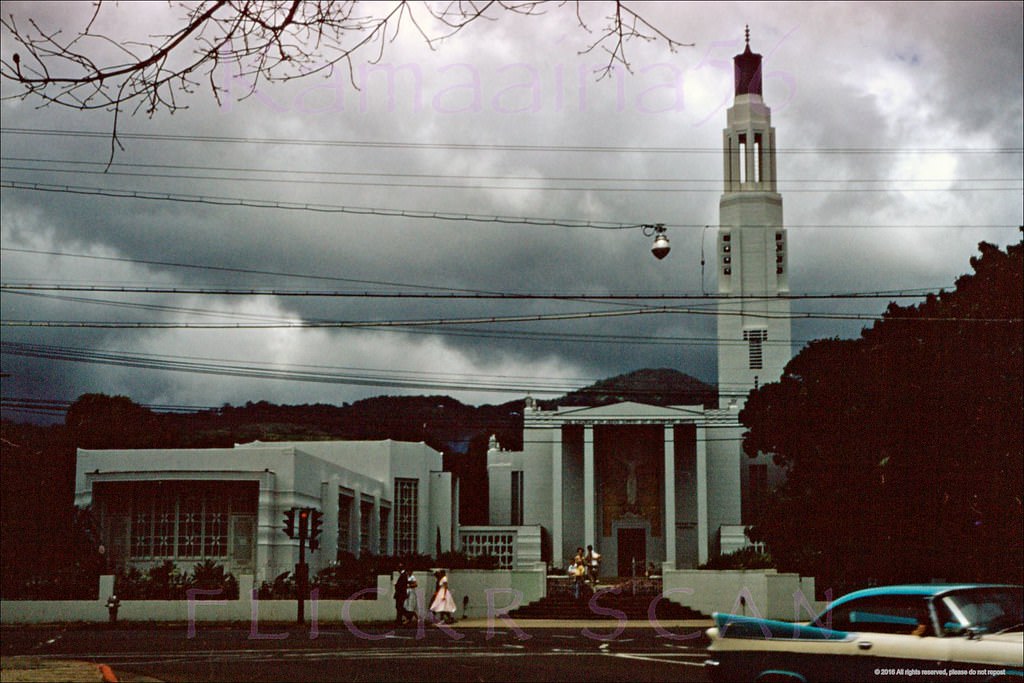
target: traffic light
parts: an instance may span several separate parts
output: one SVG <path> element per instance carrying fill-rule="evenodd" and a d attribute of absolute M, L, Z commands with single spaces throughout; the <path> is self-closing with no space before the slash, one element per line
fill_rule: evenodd
<path fill-rule="evenodd" d="M 315 509 L 310 511 L 309 528 L 309 549 L 312 551 L 319 549 L 319 536 L 321 532 L 321 528 L 323 523 L 323 513 Z"/>
<path fill-rule="evenodd" d="M 299 509 L 298 524 L 298 535 L 300 542 L 304 540 L 308 537 L 309 525 L 309 518 L 310 510 L 305 508 Z"/>
<path fill-rule="evenodd" d="M 284 533 L 290 538 L 295 538 L 295 521 L 296 509 L 293 508 L 285 511 L 284 524 Z"/>

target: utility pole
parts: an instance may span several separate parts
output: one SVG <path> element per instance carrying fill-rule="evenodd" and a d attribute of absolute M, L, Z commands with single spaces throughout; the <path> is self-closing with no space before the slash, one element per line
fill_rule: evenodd
<path fill-rule="evenodd" d="M 309 591 L 309 579 L 308 566 L 305 559 L 305 553 L 307 545 L 311 553 L 319 548 L 319 538 L 321 533 L 323 521 L 323 512 L 312 508 L 292 508 L 285 511 L 283 532 L 290 538 L 299 538 L 299 560 L 294 573 L 296 580 L 297 604 L 297 624 L 304 624 L 305 616 L 304 604 Z"/>
<path fill-rule="evenodd" d="M 296 567 L 297 611 L 297 623 L 301 625 L 305 623 L 305 600 L 308 593 L 308 566 L 305 561 L 305 552 L 309 526 L 310 509 L 302 508 L 298 512 L 299 557 L 299 561 Z"/>

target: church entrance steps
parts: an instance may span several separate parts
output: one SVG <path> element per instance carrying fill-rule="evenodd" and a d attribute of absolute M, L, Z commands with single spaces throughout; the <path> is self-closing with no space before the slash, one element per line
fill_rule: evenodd
<path fill-rule="evenodd" d="M 660 579 L 619 579 L 610 578 L 594 586 L 586 585 L 578 599 L 572 594 L 571 583 L 564 579 L 549 579 L 547 597 L 513 611 L 508 615 L 513 618 L 529 619 L 604 620 L 625 618 L 630 621 L 648 621 L 654 619 L 659 621 L 705 619 L 706 615 L 663 598 Z"/>

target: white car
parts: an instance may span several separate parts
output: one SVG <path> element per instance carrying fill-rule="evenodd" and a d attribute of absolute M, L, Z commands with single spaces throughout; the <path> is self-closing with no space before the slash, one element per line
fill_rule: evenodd
<path fill-rule="evenodd" d="M 1024 681 L 1024 586 L 966 584 L 962 585 L 915 585 L 875 588 L 854 592 L 835 601 L 813 622 L 802 624 L 715 613 L 715 626 L 707 631 L 710 642 L 706 668 L 713 681 L 780 681 L 784 682 L 913 680 L 920 681 Z"/>

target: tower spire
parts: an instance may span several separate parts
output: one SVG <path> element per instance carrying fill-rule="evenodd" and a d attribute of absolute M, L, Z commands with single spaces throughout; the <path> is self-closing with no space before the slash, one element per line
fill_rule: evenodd
<path fill-rule="evenodd" d="M 762 95 L 762 55 L 752 52 L 750 48 L 750 37 L 749 24 L 745 29 L 745 49 L 743 53 L 734 57 L 735 91 L 735 95 L 753 94 Z"/>

